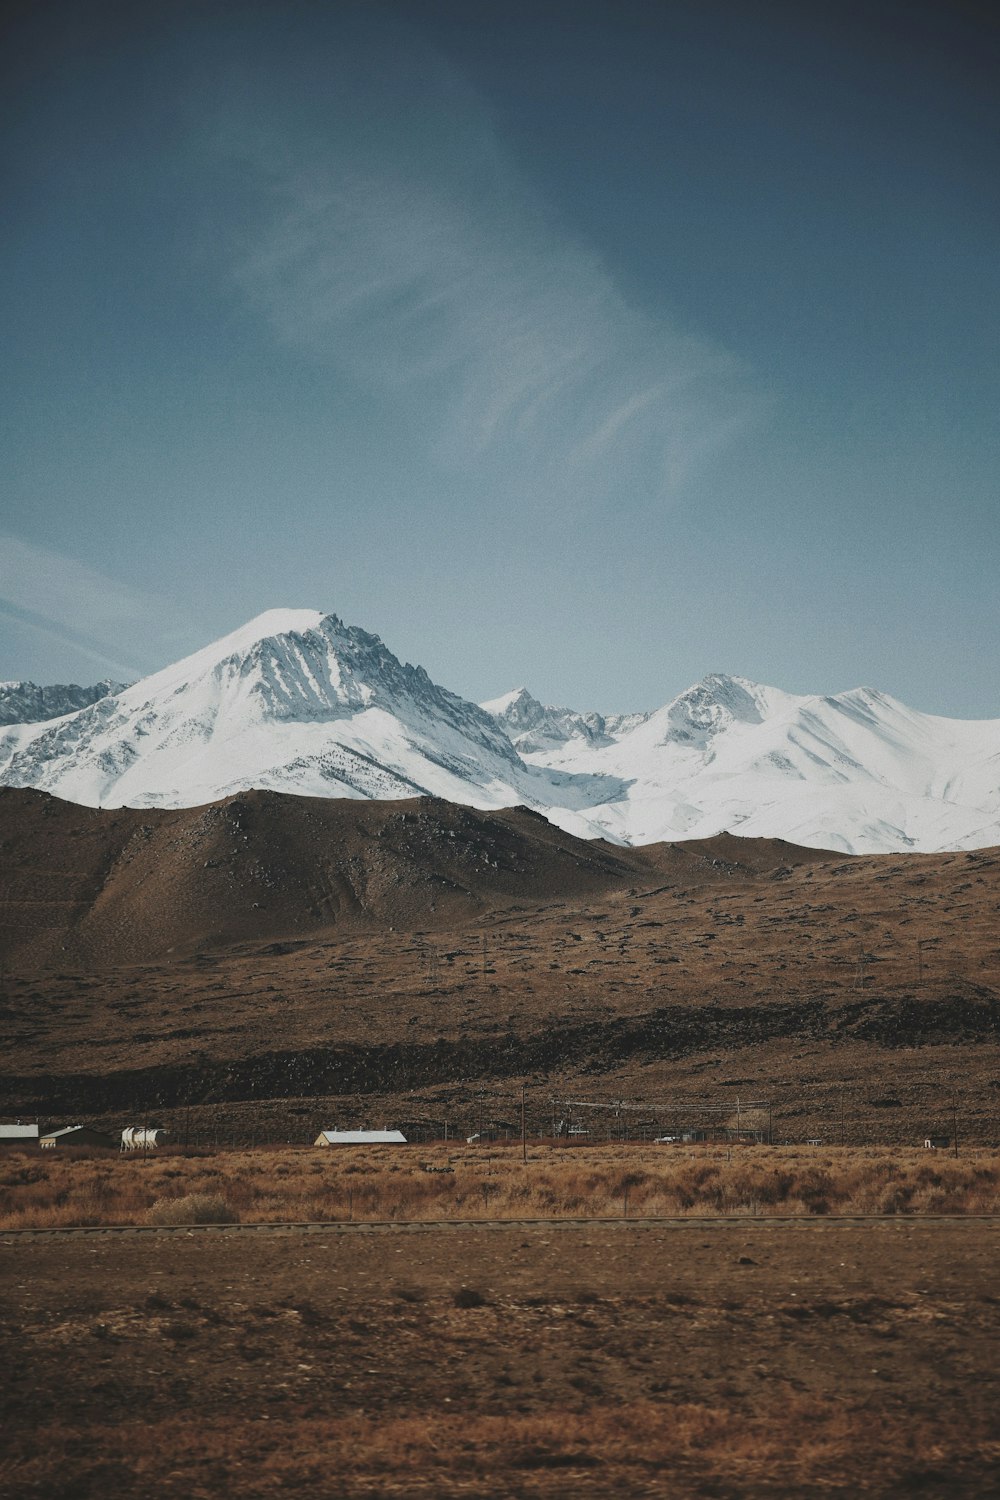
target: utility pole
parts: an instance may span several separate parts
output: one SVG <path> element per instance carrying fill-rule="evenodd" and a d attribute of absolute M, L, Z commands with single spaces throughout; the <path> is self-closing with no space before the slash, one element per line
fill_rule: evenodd
<path fill-rule="evenodd" d="M 522 1160 L 523 1164 L 527 1162 L 526 1142 L 526 1118 L 525 1095 L 525 1086 L 522 1082 L 521 1093 L 521 1128 Z"/>
<path fill-rule="evenodd" d="M 953 1099 L 953 1153 L 955 1158 L 959 1157 L 958 1126 L 957 1100 Z"/>

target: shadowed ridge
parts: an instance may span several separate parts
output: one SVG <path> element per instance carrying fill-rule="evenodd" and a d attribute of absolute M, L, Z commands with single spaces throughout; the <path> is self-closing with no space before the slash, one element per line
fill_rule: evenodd
<path fill-rule="evenodd" d="M 8 959 L 113 964 L 260 939 L 274 940 L 336 933 L 436 927 L 516 904 L 583 900 L 663 877 L 693 882 L 747 876 L 818 853 L 723 835 L 714 840 L 631 849 L 575 838 L 523 806 L 488 813 L 432 797 L 385 802 L 303 797 L 266 790 L 243 791 L 215 803 L 187 809 L 92 809 L 30 789 L 0 788 L 3 829 L 2 874 L 8 901 L 0 941 Z"/>

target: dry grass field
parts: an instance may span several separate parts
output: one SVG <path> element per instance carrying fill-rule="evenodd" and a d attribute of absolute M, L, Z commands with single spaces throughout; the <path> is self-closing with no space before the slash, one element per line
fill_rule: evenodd
<path fill-rule="evenodd" d="M 999 1487 L 997 1228 L 978 1219 L 934 1224 L 904 1215 L 854 1228 L 806 1214 L 788 1227 L 747 1219 L 647 1228 L 625 1224 L 367 1229 L 358 1225 L 322 1235 L 274 1229 L 246 1235 L 24 1240 L 0 1234 L 0 1352 L 5 1368 L 0 1490 L 3 1500 L 216 1500 L 219 1496 L 388 1497 L 712 1497 L 717 1500 L 818 1496 L 986 1497 Z"/>
<path fill-rule="evenodd" d="M 1000 1214 L 1000 1152 L 978 1149 L 956 1159 L 947 1153 L 879 1148 L 812 1148 L 627 1145 L 556 1147 L 532 1143 L 524 1164 L 519 1145 L 433 1146 L 394 1148 L 355 1147 L 151 1153 L 148 1159 L 89 1152 L 10 1154 L 0 1158 L 0 1229 L 185 1222 L 184 1209 L 194 1199 L 208 1200 L 230 1221 L 251 1223 L 551 1218 L 589 1218 L 876 1214 L 880 1215 Z"/>

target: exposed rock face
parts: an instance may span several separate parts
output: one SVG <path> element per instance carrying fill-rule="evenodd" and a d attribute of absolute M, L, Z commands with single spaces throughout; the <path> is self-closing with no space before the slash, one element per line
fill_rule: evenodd
<path fill-rule="evenodd" d="M 87 707 L 103 698 L 121 692 L 125 685 L 107 679 L 94 685 L 60 684 L 40 686 L 30 681 L 0 682 L 0 725 L 24 724 L 51 720 Z"/>

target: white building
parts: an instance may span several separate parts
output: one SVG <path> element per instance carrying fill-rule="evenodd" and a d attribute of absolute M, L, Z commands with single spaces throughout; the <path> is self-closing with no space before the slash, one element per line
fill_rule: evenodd
<path fill-rule="evenodd" d="M 406 1144 L 406 1137 L 398 1130 L 344 1130 L 333 1129 L 321 1131 L 313 1144 L 319 1146 L 366 1144 Z"/>
<path fill-rule="evenodd" d="M 59 1146 L 86 1146 L 113 1149 L 117 1143 L 110 1134 L 84 1125 L 72 1125 L 48 1133 L 40 1138 L 39 1142 L 41 1149 L 53 1149 Z"/>

